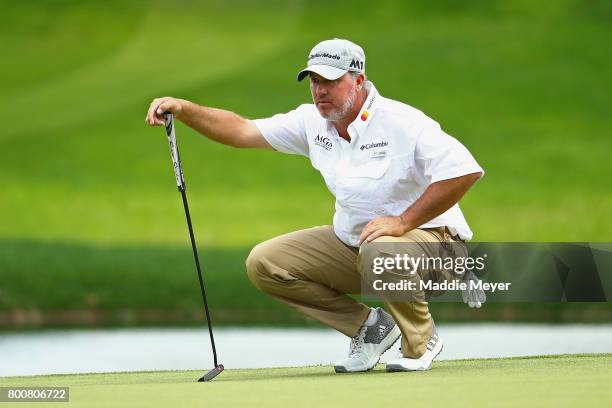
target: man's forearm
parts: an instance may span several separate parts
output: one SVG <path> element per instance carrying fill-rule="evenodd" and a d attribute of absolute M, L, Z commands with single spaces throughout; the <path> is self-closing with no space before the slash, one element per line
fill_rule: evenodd
<path fill-rule="evenodd" d="M 181 104 L 181 111 L 177 114 L 177 118 L 184 123 L 195 130 L 213 140 L 223 144 L 237 147 L 241 147 L 242 142 L 241 137 L 248 129 L 250 122 L 246 119 L 232 112 L 220 109 L 201 106 L 186 100 L 180 100 Z"/>
<path fill-rule="evenodd" d="M 273 149 L 253 122 L 229 111 L 197 105 L 189 101 L 172 97 L 154 98 L 149 107 L 145 122 L 151 126 L 165 126 L 164 113 L 171 112 L 178 119 L 203 135 L 217 142 L 231 146 L 247 148 L 251 147 Z"/>
<path fill-rule="evenodd" d="M 443 213 L 459 201 L 468 190 L 480 177 L 482 173 L 478 172 L 451 179 L 444 180 L 431 184 L 425 191 L 405 212 L 400 215 L 400 218 L 405 225 L 408 231 L 417 228 Z"/>

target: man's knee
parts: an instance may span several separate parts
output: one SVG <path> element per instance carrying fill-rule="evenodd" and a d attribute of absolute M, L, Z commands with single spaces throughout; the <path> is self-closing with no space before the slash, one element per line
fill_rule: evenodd
<path fill-rule="evenodd" d="M 267 274 L 266 268 L 264 264 L 265 252 L 265 242 L 257 245 L 252 249 L 245 262 L 246 267 L 247 275 L 249 279 L 257 288 L 262 289 L 263 284 L 262 284 L 266 274 Z"/>
<path fill-rule="evenodd" d="M 282 255 L 283 251 L 279 247 L 278 243 L 273 240 L 269 240 L 256 245 L 251 251 L 245 262 L 248 277 L 254 285 L 262 291 L 269 292 L 274 288 L 283 286 L 287 283 L 297 279 L 292 272 L 291 265 L 292 259 Z"/>
<path fill-rule="evenodd" d="M 394 236 L 386 235 L 380 236 L 370 242 L 372 243 L 413 243 L 424 242 L 428 241 L 435 242 L 440 241 L 431 235 L 431 233 L 421 229 L 413 229 L 400 236 Z"/>
<path fill-rule="evenodd" d="M 363 261 L 371 261 L 375 258 L 384 257 L 393 257 L 397 254 L 406 254 L 412 257 L 417 257 L 421 255 L 426 248 L 423 244 L 429 242 L 436 243 L 440 242 L 434 236 L 423 230 L 418 229 L 414 229 L 399 237 L 382 235 L 372 241 L 361 245 L 359 249 L 359 254 L 358 261 L 361 268 Z"/>

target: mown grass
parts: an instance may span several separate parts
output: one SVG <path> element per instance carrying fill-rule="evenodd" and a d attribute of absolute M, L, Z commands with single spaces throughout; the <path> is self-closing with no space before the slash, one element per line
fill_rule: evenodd
<path fill-rule="evenodd" d="M 168 269 L 191 262 L 187 254 L 168 258 L 159 269 L 151 268 L 150 255 L 136 256 L 130 247 L 169 247 L 168 253 L 179 254 L 187 240 L 180 200 L 175 188 L 163 129 L 148 129 L 142 122 L 150 99 L 173 94 L 205 104 L 232 109 L 248 117 L 267 116 L 309 101 L 307 85 L 295 83 L 295 72 L 303 65 L 307 51 L 320 39 L 336 36 L 349 37 L 366 48 L 368 74 L 382 94 L 412 104 L 438 120 L 446 130 L 467 145 L 488 173 L 461 202 L 478 241 L 610 241 L 612 196 L 607 180 L 612 176 L 608 153 L 612 148 L 608 95 L 612 59 L 607 51 L 612 12 L 608 2 L 567 0 L 544 5 L 512 0 L 430 3 L 422 1 L 336 4 L 320 1 L 269 2 L 262 6 L 244 1 L 175 2 L 171 7 L 162 2 L 64 2 L 11 3 L 2 7 L 6 17 L 0 31 L 4 51 L 0 74 L 7 79 L 0 92 L 0 107 L 4 119 L 1 135 L 0 237 L 3 243 L 2 294 L 16 300 L 11 307 L 24 308 L 33 303 L 72 307 L 96 286 L 118 285 L 99 298 L 118 304 L 134 299 L 155 303 L 162 298 L 180 308 L 192 294 Z M 210 278 L 221 292 L 235 283 L 245 286 L 240 260 L 253 244 L 289 230 L 330 223 L 334 200 L 306 159 L 259 151 L 242 151 L 211 143 L 179 123 L 177 127 L 198 243 L 229 258 L 209 265 L 216 271 L 234 267 L 233 272 Z M 167 284 L 162 295 L 145 283 L 153 269 Z M 233 288 L 253 305 L 267 304 L 251 289 Z M 82 245 L 107 255 L 83 262 Z M 49 282 L 44 291 L 18 274 L 36 275 L 41 282 Z M 120 269 L 124 281 L 107 279 Z M 35 242 L 37 256 L 25 242 Z"/>
<path fill-rule="evenodd" d="M 58 242 L 53 244 L 30 241 L 17 242 L 0 240 L 0 264 L 4 266 L 0 272 L 0 327 L 36 328 L 42 326 L 63 327 L 73 325 L 86 327 L 104 325 L 158 325 L 203 324 L 204 314 L 190 245 L 186 241 L 182 246 L 156 245 L 90 245 Z M 246 275 L 244 261 L 251 248 L 228 248 L 202 246 L 200 251 L 212 319 L 215 324 L 236 325 L 311 325 L 316 324 L 297 312 L 264 295 L 253 286 Z M 607 303 L 512 303 L 488 302 L 483 309 L 473 310 L 462 303 L 432 302 L 430 307 L 437 321 L 490 321 L 507 320 L 525 322 L 547 321 L 560 323 L 576 321 L 609 322 L 612 318 L 612 310 Z M 366 299 L 373 305 L 381 303 Z"/>
<path fill-rule="evenodd" d="M 436 363 L 431 371 L 416 373 L 386 373 L 381 365 L 370 373 L 348 374 L 335 374 L 330 366 L 272 369 L 226 370 L 210 383 L 195 383 L 202 372 L 154 372 L 0 378 L 0 386 L 70 386 L 70 404 L 78 407 L 127 406 L 133 407 L 200 406 L 295 406 L 299 407 L 348 405 L 361 406 L 400 404 L 441 407 L 450 406 L 494 406 L 573 407 L 577 405 L 596 406 L 612 397 L 609 385 L 612 375 L 611 354 L 593 354 L 500 359 L 447 361 Z"/>

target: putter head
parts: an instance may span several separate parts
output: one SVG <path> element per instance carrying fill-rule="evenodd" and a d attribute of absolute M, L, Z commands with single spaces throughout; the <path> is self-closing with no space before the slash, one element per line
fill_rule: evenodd
<path fill-rule="evenodd" d="M 224 370 L 224 366 L 222 364 L 218 364 L 217 366 L 204 375 L 199 379 L 198 378 L 198 382 L 207 382 L 212 380 Z"/>

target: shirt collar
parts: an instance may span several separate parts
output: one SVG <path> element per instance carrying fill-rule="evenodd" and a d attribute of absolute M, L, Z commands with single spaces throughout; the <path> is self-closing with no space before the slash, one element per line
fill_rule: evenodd
<path fill-rule="evenodd" d="M 360 136 L 364 133 L 370 123 L 379 104 L 381 97 L 374 85 L 371 81 L 366 81 L 364 85 L 365 89 L 368 91 L 368 95 L 355 119 L 349 126 L 354 128 Z"/>

